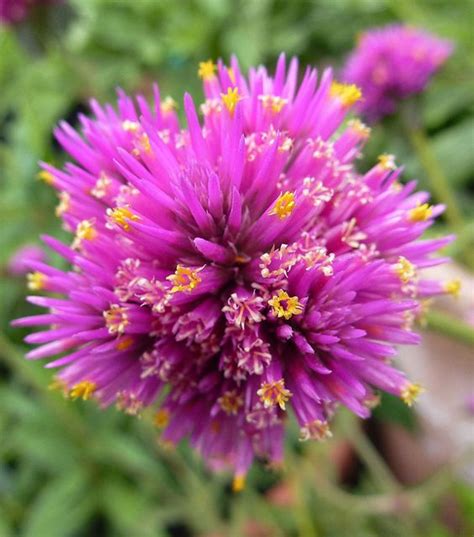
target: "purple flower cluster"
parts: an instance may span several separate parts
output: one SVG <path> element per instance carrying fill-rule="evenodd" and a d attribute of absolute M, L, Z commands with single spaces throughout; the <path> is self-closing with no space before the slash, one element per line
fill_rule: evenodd
<path fill-rule="evenodd" d="M 0 0 L 0 24 L 12 24 L 20 22 L 26 18 L 31 8 L 38 5 L 44 5 L 56 3 L 61 0 Z"/>
<path fill-rule="evenodd" d="M 343 74 L 343 79 L 360 87 L 364 97 L 357 108 L 369 121 L 374 121 L 395 111 L 398 101 L 424 90 L 430 79 L 451 54 L 453 49 L 452 43 L 438 38 L 423 30 L 401 25 L 390 25 L 385 27 L 373 29 L 361 35 L 355 50 L 348 59 Z"/>
<path fill-rule="evenodd" d="M 157 86 L 152 107 L 139 95 L 135 101 L 120 91 L 117 108 L 91 101 L 94 118 L 80 116 L 81 134 L 63 122 L 56 131 L 57 139 L 74 160 L 61 170 L 45 164 L 40 176 L 60 193 L 57 214 L 74 236 L 69 246 L 47 236 L 43 241 L 71 263 L 68 273 L 41 262 L 31 262 L 30 289 L 52 292 L 55 296 L 32 296 L 27 299 L 49 312 L 15 321 L 16 326 L 46 325 L 47 329 L 27 335 L 26 342 L 41 345 L 27 355 L 30 360 L 61 355 L 46 366 L 60 369 L 56 384 L 72 398 L 94 399 L 134 415 L 151 405 L 164 442 L 175 444 L 185 436 L 213 468 L 230 467 L 235 471 L 234 488 L 239 490 L 255 455 L 276 464 L 282 462 L 285 419 L 290 406 L 301 430 L 301 439 L 321 439 L 330 435 L 328 421 L 340 403 L 362 418 L 368 417 L 381 389 L 412 403 L 420 389 L 390 364 L 397 344 L 418 344 L 419 336 L 411 330 L 425 297 L 450 291 L 453 286 L 425 279 L 421 270 L 444 261 L 431 255 L 452 238 L 419 239 L 444 207 L 427 205 L 428 193 L 414 193 L 415 183 L 399 184 L 400 172 L 391 155 L 382 155 L 376 165 L 362 176 L 353 165 L 370 130 L 356 118 L 343 123 L 351 106 L 361 97 L 358 88 L 333 81 L 330 69 L 319 78 L 315 69 L 307 68 L 300 85 L 296 58 L 287 66 L 282 54 L 272 78 L 264 67 L 252 68 L 246 78 L 234 57 L 229 65 L 202 62 L 198 71 L 204 82 L 205 100 L 198 111 L 189 94 L 184 97 L 185 128 L 180 127 L 172 98 L 161 99 Z"/>

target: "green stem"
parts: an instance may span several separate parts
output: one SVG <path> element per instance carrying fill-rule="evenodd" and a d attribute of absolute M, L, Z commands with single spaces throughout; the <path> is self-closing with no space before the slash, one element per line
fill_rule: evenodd
<path fill-rule="evenodd" d="M 56 399 L 56 395 L 48 391 L 43 381 L 43 376 L 38 374 L 33 365 L 26 360 L 21 352 L 8 339 L 1 331 L 0 333 L 0 361 L 4 361 L 11 370 L 27 385 L 33 388 L 51 413 L 58 418 L 65 430 L 69 432 L 76 442 L 82 445 L 86 443 L 87 439 L 87 430 L 84 424 L 77 414 L 66 406 L 58 404 Z"/>
<path fill-rule="evenodd" d="M 360 428 L 360 424 L 354 420 L 348 432 L 348 437 L 360 457 L 367 466 L 369 471 L 378 483 L 382 490 L 392 492 L 399 491 L 401 487 L 384 460 L 378 451 Z"/>
<path fill-rule="evenodd" d="M 307 471 L 313 475 L 316 487 L 316 492 L 330 502 L 349 511 L 372 515 L 379 514 L 389 514 L 394 515 L 398 513 L 401 505 L 412 514 L 426 509 L 427 504 L 437 498 L 448 489 L 452 481 L 453 468 L 447 466 L 442 468 L 433 476 L 417 487 L 410 489 L 403 489 L 394 493 L 389 493 L 365 495 L 355 495 L 344 490 L 328 479 L 324 472 L 314 472 L 315 460 L 306 461 Z"/>
<path fill-rule="evenodd" d="M 401 110 L 401 120 L 403 128 L 424 170 L 432 192 L 436 200 L 446 205 L 445 218 L 458 237 L 466 236 L 466 230 L 464 218 L 453 189 L 445 175 L 442 167 L 432 148 L 430 141 L 423 127 L 416 101 L 407 101 Z M 459 257 L 467 267 L 474 269 L 474 254 L 472 250 L 472 242 L 469 237 L 462 242 L 466 243 L 459 250 Z M 467 236 L 470 237 L 468 231 Z"/>
<path fill-rule="evenodd" d="M 406 130 L 409 138 L 425 171 L 433 193 L 437 200 L 438 200 L 446 205 L 445 215 L 448 222 L 455 230 L 461 229 L 463 225 L 463 217 L 458 205 L 457 201 L 444 174 L 440 164 L 437 159 L 432 149 L 429 141 L 423 128 L 411 124 L 406 126 Z"/>
<path fill-rule="evenodd" d="M 307 483 L 308 475 L 300 470 L 303 470 L 302 465 L 298 463 L 298 459 L 294 456 L 292 459 L 293 473 L 296 479 L 294 479 L 292 484 L 296 500 L 294 510 L 294 517 L 299 537 L 318 537 L 318 533 L 313 521 L 312 510 L 309 508 L 306 494 L 308 490 Z"/>
<path fill-rule="evenodd" d="M 427 327 L 432 330 L 457 340 L 470 346 L 474 345 L 474 329 L 468 324 L 447 314 L 434 310 L 426 313 Z"/>

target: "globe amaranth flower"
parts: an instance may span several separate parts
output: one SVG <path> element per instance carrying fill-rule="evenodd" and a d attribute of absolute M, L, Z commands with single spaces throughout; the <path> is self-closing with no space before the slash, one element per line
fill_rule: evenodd
<path fill-rule="evenodd" d="M 62 122 L 55 136 L 74 160 L 60 170 L 44 163 L 42 177 L 59 192 L 58 215 L 74 235 L 69 246 L 47 236 L 43 241 L 71 263 L 68 273 L 34 261 L 29 287 L 53 293 L 55 297 L 31 296 L 29 302 L 48 309 L 47 313 L 18 320 L 15 325 L 50 327 L 27 336 L 26 342 L 41 345 L 27 355 L 31 360 L 61 355 L 46 366 L 59 369 L 58 384 L 73 398 L 94 399 L 134 415 L 151 405 L 164 442 L 175 444 L 185 436 L 213 468 L 230 467 L 236 472 L 234 486 L 238 491 L 255 456 L 277 464 L 282 461 L 285 417 L 291 408 L 300 427 L 302 440 L 330 436 L 328 420 L 340 403 L 361 417 L 367 417 L 380 389 L 400 396 L 410 405 L 420 389 L 390 364 L 397 344 L 414 344 L 420 340 L 411 327 L 425 297 L 448 291 L 445 285 L 423 278 L 422 269 L 444 261 L 431 255 L 452 239 L 419 239 L 444 207 L 428 205 L 428 193 L 415 193 L 414 181 L 402 186 L 393 156 L 383 155 L 372 169 L 361 176 L 353 165 L 370 131 L 357 118 L 344 123 L 349 109 L 361 95 L 358 88 L 333 81 L 330 69 L 318 80 L 317 71 L 308 67 L 299 86 L 296 58 L 287 66 L 282 55 L 272 78 L 264 67 L 252 68 L 246 78 L 234 57 L 230 67 L 203 61 L 199 71 L 204 83 L 205 100 L 198 111 L 189 95 L 184 96 L 185 128 L 180 127 L 172 98 L 161 99 L 157 86 L 152 108 L 141 95 L 134 101 L 120 91 L 117 108 L 91 103 L 95 118 L 80 116 L 82 135 Z"/>
<path fill-rule="evenodd" d="M 358 110 L 371 122 L 395 111 L 399 101 L 424 90 L 430 79 L 452 53 L 453 47 L 451 42 L 439 38 L 423 30 L 401 25 L 390 25 L 382 28 L 375 28 L 361 35 L 356 48 L 349 57 L 343 71 L 343 80 L 360 86 L 364 97 L 358 105 Z"/>
<path fill-rule="evenodd" d="M 20 22 L 26 18 L 29 12 L 33 7 L 41 5 L 46 5 L 58 3 L 62 0 L 0 0 L 0 24 L 8 25 Z"/>

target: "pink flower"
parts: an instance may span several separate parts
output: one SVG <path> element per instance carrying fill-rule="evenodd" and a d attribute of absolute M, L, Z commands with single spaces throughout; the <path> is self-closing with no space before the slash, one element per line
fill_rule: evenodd
<path fill-rule="evenodd" d="M 385 27 L 372 29 L 361 36 L 355 50 L 348 58 L 343 74 L 343 79 L 360 87 L 364 96 L 358 107 L 359 111 L 370 120 L 374 121 L 395 111 L 399 101 L 424 90 L 433 74 L 438 70 L 451 54 L 453 50 L 453 43 L 438 38 L 423 30 L 401 25 L 390 25 Z"/>
<path fill-rule="evenodd" d="M 317 71 L 308 67 L 299 86 L 296 58 L 286 67 L 283 54 L 272 78 L 264 67 L 252 68 L 246 78 L 234 57 L 230 67 L 205 61 L 200 68 L 206 100 L 200 107 L 202 121 L 189 94 L 184 97 L 185 128 L 180 127 L 172 99 L 161 100 L 157 86 L 153 108 L 139 95 L 135 102 L 120 91 L 117 109 L 91 102 L 95 118 L 80 116 L 82 135 L 63 122 L 56 131 L 57 139 L 74 160 L 60 170 L 44 164 L 43 178 L 59 191 L 60 203 L 57 213 L 74 236 L 69 246 L 47 236 L 45 243 L 71 263 L 67 273 L 40 262 L 33 264 L 35 288 L 65 297 L 31 296 L 29 302 L 48 309 L 49 313 L 17 320 L 19 326 L 46 325 L 46 330 L 30 334 L 25 340 L 41 345 L 27 355 L 32 360 L 61 354 L 46 367 L 59 368 L 58 383 L 73 398 L 91 398 L 133 414 L 152 404 L 156 409 L 156 425 L 164 428 L 162 440 L 174 444 L 186 436 L 213 468 L 233 467 L 236 491 L 243 486 L 245 474 L 255 456 L 282 463 L 285 416 L 291 408 L 300 426 L 302 440 L 329 437 L 329 420 L 340 403 L 362 417 L 367 417 L 380 389 L 399 395 L 410 405 L 420 389 L 389 363 L 397 344 L 416 344 L 420 338 L 411 328 L 424 297 L 444 292 L 442 284 L 424 279 L 423 268 L 445 261 L 430 255 L 452 239 L 419 239 L 444 207 L 427 205 L 428 193 L 414 193 L 415 183 L 399 184 L 400 171 L 387 154 L 367 173 L 360 176 L 353 164 L 370 132 L 358 119 L 342 125 L 348 111 L 360 96 L 358 88 L 334 82 L 329 69 L 318 80 Z"/>
<path fill-rule="evenodd" d="M 32 7 L 39 5 L 45 5 L 58 2 L 61 0 L 0 0 L 0 24 L 6 24 L 4 25 L 14 24 L 20 22 L 27 17 L 28 14 Z"/>

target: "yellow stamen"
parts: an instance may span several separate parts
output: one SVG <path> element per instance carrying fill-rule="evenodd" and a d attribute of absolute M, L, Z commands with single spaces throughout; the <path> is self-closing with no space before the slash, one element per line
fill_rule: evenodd
<path fill-rule="evenodd" d="M 270 110 L 274 113 L 279 113 L 287 103 L 287 99 L 278 96 L 272 95 L 259 95 L 259 99 L 262 103 L 263 107 Z"/>
<path fill-rule="evenodd" d="M 137 136 L 135 144 L 136 146 L 132 151 L 133 156 L 138 156 L 142 153 L 146 153 L 149 154 L 152 152 L 150 141 L 148 135 L 145 133 L 140 134 L 142 135 Z"/>
<path fill-rule="evenodd" d="M 53 185 L 54 183 L 54 176 L 49 172 L 45 170 L 40 170 L 42 171 L 38 172 L 37 177 L 38 179 L 43 181 L 47 184 L 49 185 Z"/>
<path fill-rule="evenodd" d="M 221 97 L 224 104 L 232 117 L 238 102 L 243 99 L 239 94 L 237 86 L 233 88 L 228 88 L 226 94 L 221 93 Z"/>
<path fill-rule="evenodd" d="M 408 214 L 409 220 L 413 222 L 420 222 L 428 220 L 432 215 L 432 207 L 427 203 L 423 203 L 425 204 L 420 204 L 416 207 L 410 210 Z"/>
<path fill-rule="evenodd" d="M 107 214 L 113 222 L 121 227 L 125 231 L 130 231 L 130 221 L 137 221 L 141 219 L 138 216 L 131 212 L 128 207 L 117 207 L 113 209 L 107 209 Z"/>
<path fill-rule="evenodd" d="M 272 297 L 268 302 L 268 303 L 272 308 L 274 315 L 280 318 L 283 317 L 287 320 L 289 319 L 294 315 L 298 315 L 302 313 L 303 307 L 299 301 L 297 296 L 290 297 L 287 292 L 280 289 L 277 294 Z"/>
<path fill-rule="evenodd" d="M 52 381 L 50 382 L 48 386 L 48 390 L 55 391 L 59 391 L 63 393 L 63 395 L 67 395 L 68 391 L 67 385 L 62 379 L 58 377 L 54 377 Z"/>
<path fill-rule="evenodd" d="M 378 158 L 379 165 L 385 170 L 395 170 L 396 168 L 395 159 L 394 155 L 388 154 L 381 154 Z"/>
<path fill-rule="evenodd" d="M 339 99 L 343 106 L 347 107 L 351 106 L 361 99 L 362 95 L 360 88 L 353 84 L 345 84 L 334 81 L 331 86 L 330 91 L 331 96 Z"/>
<path fill-rule="evenodd" d="M 220 397 L 219 396 L 218 402 L 224 412 L 229 415 L 237 415 L 239 409 L 243 404 L 243 399 L 241 395 L 235 390 L 231 390 L 226 392 Z"/>
<path fill-rule="evenodd" d="M 94 220 L 83 220 L 77 225 L 76 230 L 76 239 L 81 240 L 91 240 L 95 239 L 97 235 L 97 231 L 94 226 Z"/>
<path fill-rule="evenodd" d="M 260 398 L 266 408 L 274 406 L 278 404 L 281 409 L 284 410 L 286 409 L 286 403 L 292 395 L 290 391 L 284 387 L 284 378 L 274 382 L 262 383 L 261 388 L 257 392 L 257 394 Z"/>
<path fill-rule="evenodd" d="M 444 283 L 443 287 L 446 293 L 450 294 L 451 295 L 456 298 L 460 297 L 460 293 L 462 285 L 460 280 L 458 279 L 454 279 L 448 281 Z"/>
<path fill-rule="evenodd" d="M 73 400 L 80 398 L 84 400 L 89 400 L 95 392 L 97 387 L 95 383 L 85 380 L 87 381 L 82 381 L 78 383 L 73 386 L 69 393 L 69 397 Z"/>
<path fill-rule="evenodd" d="M 129 323 L 129 321 L 126 308 L 117 304 L 112 304 L 109 310 L 103 311 L 103 316 L 105 320 L 106 327 L 107 327 L 110 334 L 123 334 L 125 330 Z"/>
<path fill-rule="evenodd" d="M 227 72 L 232 83 L 235 84 L 236 79 L 235 74 L 232 68 L 230 67 L 228 67 L 227 70 Z"/>
<path fill-rule="evenodd" d="M 27 285 L 28 289 L 36 291 L 43 290 L 47 281 L 47 276 L 41 272 L 35 271 L 27 274 Z"/>
<path fill-rule="evenodd" d="M 130 120 L 127 120 L 123 121 L 122 126 L 123 130 L 134 133 L 138 131 L 140 127 L 139 123 Z"/>
<path fill-rule="evenodd" d="M 394 266 L 394 270 L 399 277 L 402 282 L 406 284 L 412 279 L 413 279 L 416 274 L 416 267 L 409 260 L 402 256 L 400 256 L 397 262 Z"/>
<path fill-rule="evenodd" d="M 401 391 L 400 396 L 403 401 L 407 406 L 411 407 L 414 403 L 420 394 L 424 392 L 425 390 L 420 384 L 416 383 L 407 383 Z"/>
<path fill-rule="evenodd" d="M 161 429 L 165 428 L 168 425 L 169 421 L 170 414 L 168 410 L 164 408 L 160 408 L 156 413 L 153 421 L 155 426 Z"/>
<path fill-rule="evenodd" d="M 189 267 L 178 265 L 174 274 L 168 276 L 167 279 L 172 282 L 173 286 L 171 290 L 172 293 L 179 292 L 189 292 L 193 290 L 201 281 L 201 279 L 198 275 L 198 271 L 202 269 L 194 270 Z"/>
<path fill-rule="evenodd" d="M 90 191 L 91 195 L 99 199 L 100 199 L 106 196 L 113 181 L 107 176 L 105 172 L 101 172 L 99 178 L 92 189 Z"/>
<path fill-rule="evenodd" d="M 160 111 L 165 114 L 170 113 L 176 110 L 177 110 L 178 106 L 176 101 L 172 98 L 172 97 L 168 96 L 161 102 L 160 107 Z"/>
<path fill-rule="evenodd" d="M 276 215 L 282 220 L 286 218 L 291 215 L 296 205 L 294 193 L 288 191 L 280 194 L 277 199 L 272 209 L 269 213 L 271 215 Z"/>
<path fill-rule="evenodd" d="M 123 337 L 119 338 L 116 344 L 115 348 L 120 351 L 122 351 L 126 350 L 132 346 L 134 342 L 134 338 L 133 338 L 129 336 L 125 336 L 127 337 Z"/>
<path fill-rule="evenodd" d="M 356 133 L 362 138 L 367 138 L 370 136 L 371 130 L 370 128 L 357 118 L 353 119 L 348 122 L 348 127 L 354 131 Z"/>
<path fill-rule="evenodd" d="M 216 66 L 212 60 L 207 60 L 209 61 L 200 62 L 199 64 L 198 75 L 201 79 L 205 80 L 209 80 L 213 78 L 214 78 L 216 70 Z"/>
<path fill-rule="evenodd" d="M 246 476 L 243 474 L 236 474 L 233 479 L 232 486 L 232 491 L 235 493 L 241 492 L 245 487 L 246 480 Z"/>
<path fill-rule="evenodd" d="M 57 217 L 61 217 L 70 207 L 71 198 L 69 194 L 66 192 L 60 192 L 59 195 L 59 203 L 56 207 L 55 210 L 55 214 Z"/>

